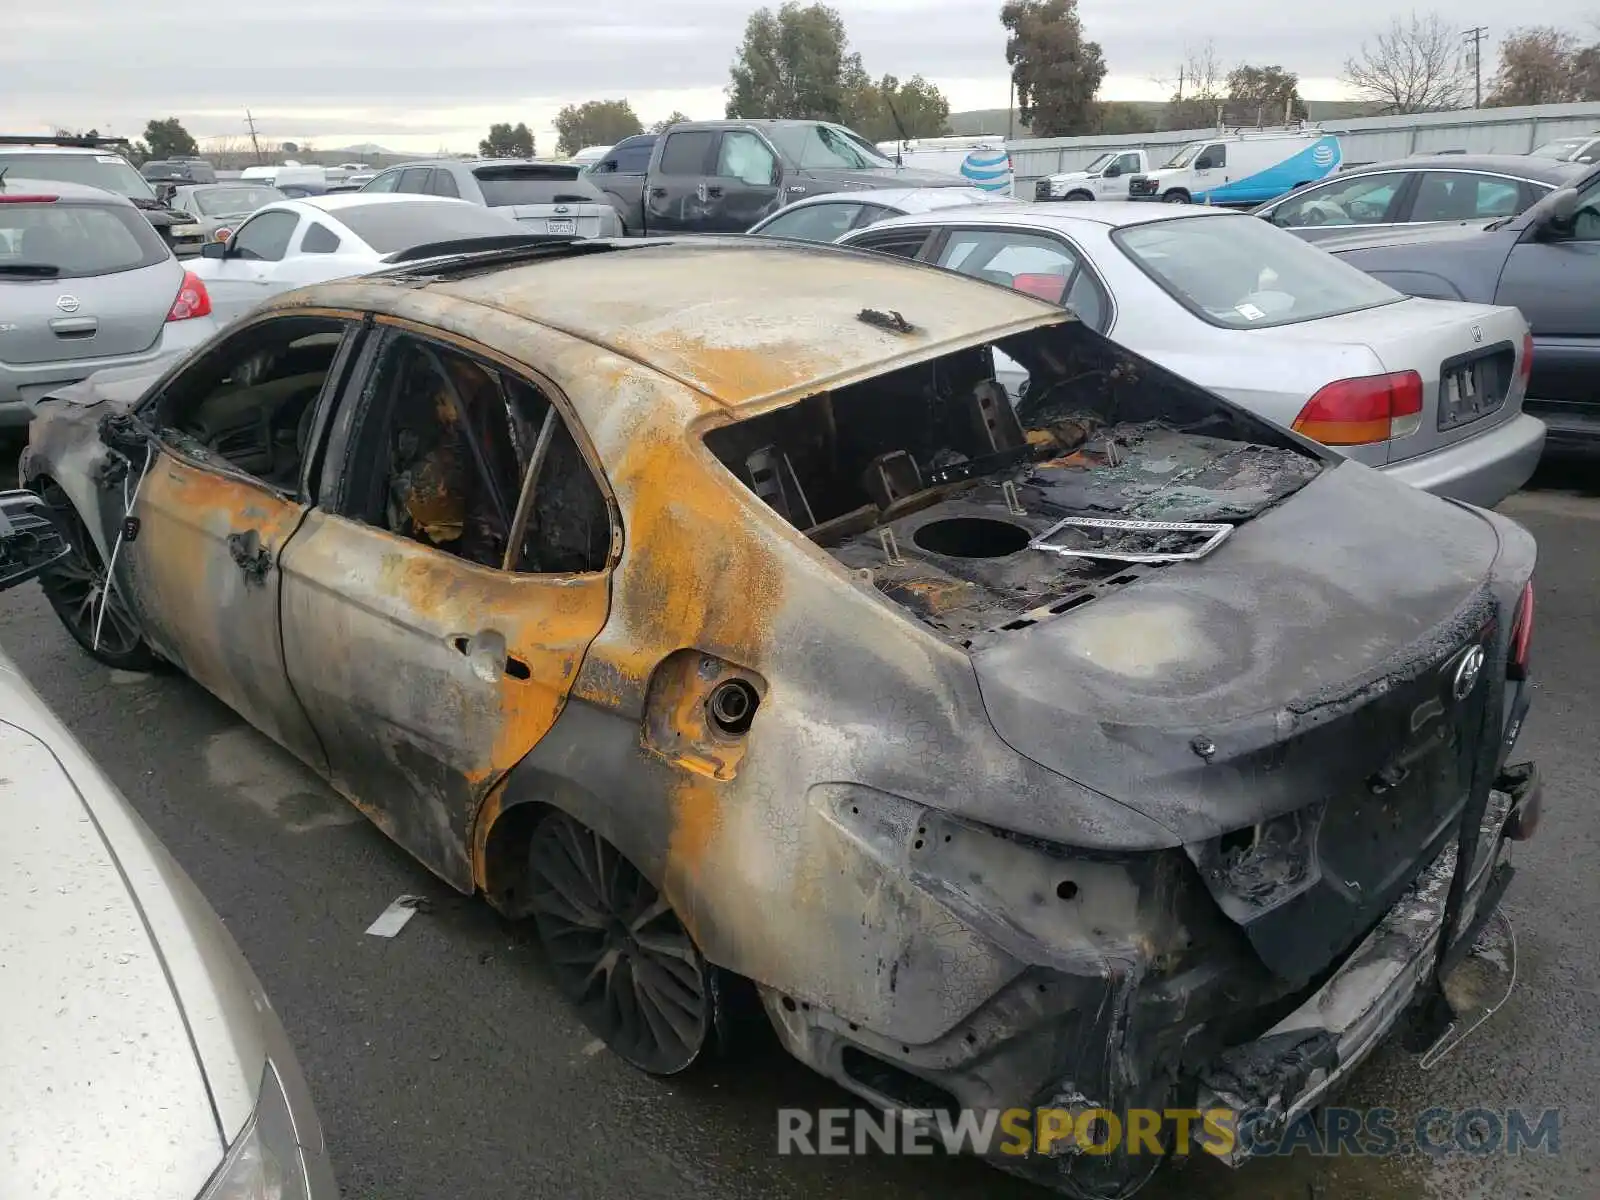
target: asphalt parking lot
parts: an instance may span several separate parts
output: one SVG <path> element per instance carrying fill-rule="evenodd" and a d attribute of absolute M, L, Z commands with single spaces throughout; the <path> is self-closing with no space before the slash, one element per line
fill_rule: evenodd
<path fill-rule="evenodd" d="M 300 767 L 198 687 L 175 675 L 114 673 L 92 662 L 60 629 L 34 585 L 0 597 L 0 642 L 181 862 L 228 923 L 279 1007 L 311 1081 L 345 1195 L 367 1199 L 630 1195 L 637 1200 L 772 1198 L 1042 1200 L 1046 1194 L 972 1162 L 924 1158 L 780 1158 L 775 1152 L 778 1107 L 843 1107 L 846 1097 L 759 1037 L 697 1080 L 661 1082 L 638 1075 L 603 1051 L 555 996 L 533 942 L 477 901 L 454 895 Z M 1538 694 L 1519 752 L 1540 762 L 1547 778 L 1546 819 L 1537 839 L 1518 850 L 1519 875 L 1507 906 L 1519 947 L 1518 989 L 1489 1023 L 1430 1073 L 1392 1045 L 1362 1070 L 1344 1104 L 1396 1108 L 1402 1130 L 1427 1107 L 1562 1110 L 1555 1153 L 1270 1160 L 1231 1174 L 1204 1160 L 1165 1174 L 1145 1195 L 1260 1198 L 1565 1197 L 1600 1194 L 1600 954 L 1591 938 L 1600 923 L 1600 811 L 1592 797 L 1599 764 L 1600 644 L 1593 619 L 1600 596 L 1600 468 L 1556 463 L 1502 507 L 1539 537 Z M 423 893 L 432 904 L 391 941 L 363 935 L 371 920 L 400 893 Z"/>

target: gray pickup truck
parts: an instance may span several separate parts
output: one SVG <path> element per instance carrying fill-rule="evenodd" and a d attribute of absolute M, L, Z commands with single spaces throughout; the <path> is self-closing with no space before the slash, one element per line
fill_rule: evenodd
<path fill-rule="evenodd" d="M 810 195 L 849 190 L 902 186 L 971 186 L 962 176 L 899 167 L 860 135 L 841 125 L 811 120 L 724 120 L 680 123 L 661 134 L 642 134 L 622 140 L 585 172 L 615 205 L 629 236 L 743 232 L 779 208 Z"/>

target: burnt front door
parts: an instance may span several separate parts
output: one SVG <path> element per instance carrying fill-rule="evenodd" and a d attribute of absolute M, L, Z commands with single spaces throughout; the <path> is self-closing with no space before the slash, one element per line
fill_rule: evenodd
<path fill-rule="evenodd" d="M 325 769 L 321 747 L 287 680 L 283 662 L 279 615 L 282 558 L 310 508 L 303 471 L 319 406 L 328 403 L 361 335 L 357 321 L 320 316 L 279 316 L 253 323 L 200 354 L 146 403 L 145 423 L 174 433 L 153 446 L 149 468 L 139 480 L 135 463 L 136 498 L 117 559 L 119 584 L 130 597 L 152 645 L 235 711 L 319 771 Z M 125 492 L 116 487 L 107 498 L 120 509 Z"/>

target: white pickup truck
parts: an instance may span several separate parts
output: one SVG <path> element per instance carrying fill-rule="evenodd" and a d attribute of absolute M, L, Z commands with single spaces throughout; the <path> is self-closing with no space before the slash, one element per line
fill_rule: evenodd
<path fill-rule="evenodd" d="M 1034 199 L 1038 201 L 1124 200 L 1129 198 L 1129 181 L 1135 176 L 1148 172 L 1152 168 L 1147 152 L 1141 149 L 1106 151 L 1081 170 L 1059 173 L 1036 180 Z"/>

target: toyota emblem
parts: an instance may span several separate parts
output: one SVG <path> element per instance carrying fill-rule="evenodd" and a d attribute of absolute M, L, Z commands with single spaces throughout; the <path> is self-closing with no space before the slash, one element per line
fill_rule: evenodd
<path fill-rule="evenodd" d="M 1474 690 L 1480 676 L 1486 656 L 1481 646 L 1474 645 L 1463 655 L 1458 664 L 1452 682 L 1452 697 L 1458 702 L 1465 700 Z"/>
<path fill-rule="evenodd" d="M 69 294 L 65 294 L 58 297 L 55 302 L 55 306 L 64 313 L 75 313 L 80 307 L 80 302 L 76 297 Z"/>
<path fill-rule="evenodd" d="M 1474 343 L 1481 343 L 1483 339 L 1483 333 L 1480 325 L 1473 324 L 1470 329 L 1471 335 Z"/>

